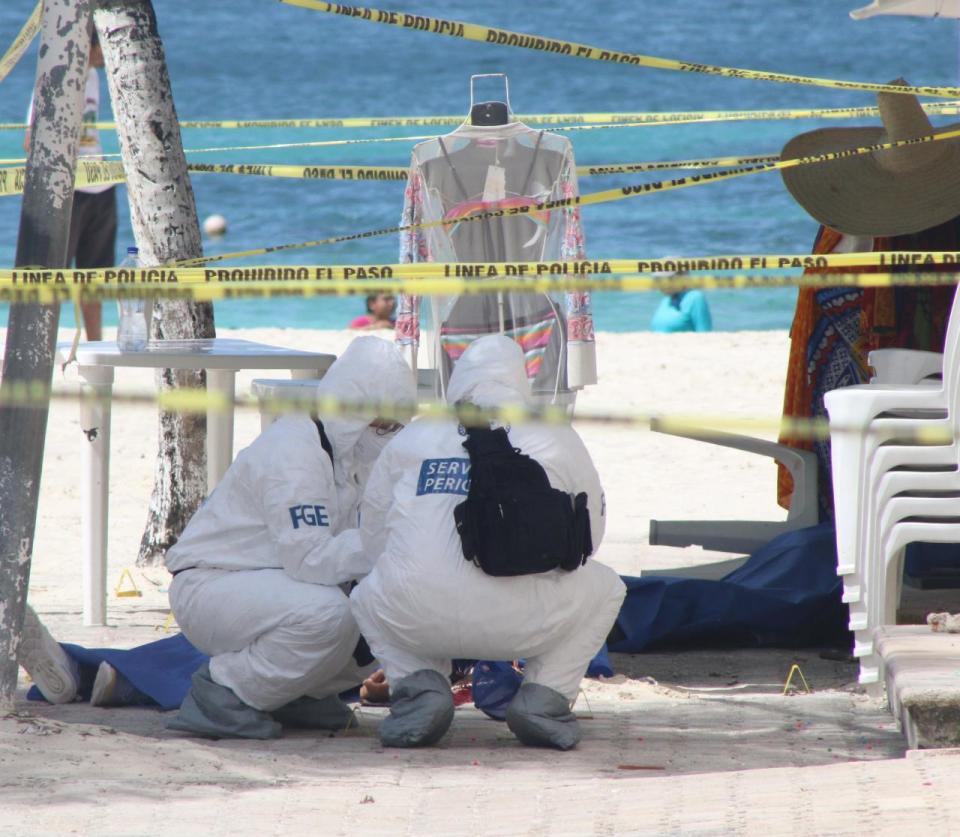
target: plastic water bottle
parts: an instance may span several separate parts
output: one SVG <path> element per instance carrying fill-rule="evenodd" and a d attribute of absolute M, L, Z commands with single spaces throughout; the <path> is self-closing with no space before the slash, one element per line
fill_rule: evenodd
<path fill-rule="evenodd" d="M 152 307 L 147 301 L 140 299 L 119 299 L 118 303 L 119 313 L 119 324 L 117 340 L 118 349 L 123 352 L 143 351 L 149 342 L 149 317 Z M 127 255 L 119 267 L 135 269 L 141 267 L 137 247 L 127 247 Z"/>

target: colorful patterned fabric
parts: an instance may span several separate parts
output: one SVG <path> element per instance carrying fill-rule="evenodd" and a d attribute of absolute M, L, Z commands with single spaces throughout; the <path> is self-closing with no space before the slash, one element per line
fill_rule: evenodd
<path fill-rule="evenodd" d="M 539 375 L 543 366 L 545 353 L 550 343 L 554 328 L 558 327 L 557 319 L 554 314 L 540 321 L 526 325 L 513 325 L 504 329 L 504 334 L 519 344 L 525 355 L 525 365 L 527 377 L 532 380 Z M 452 362 L 456 362 L 471 343 L 488 332 L 479 332 L 445 327 L 441 335 L 441 344 L 446 355 Z"/>
<path fill-rule="evenodd" d="M 839 386 L 846 386 L 867 382 L 869 375 L 866 360 L 866 342 L 862 331 L 863 291 L 857 288 L 800 288 L 798 294 L 797 307 L 790 333 L 791 343 L 784 399 L 784 417 L 811 418 L 826 416 L 823 397 L 826 392 Z M 819 511 L 821 519 L 832 519 L 832 482 L 830 470 L 829 440 L 810 441 L 781 436 L 780 442 L 800 449 L 815 450 L 818 460 Z M 817 255 L 832 253 L 843 237 L 834 230 L 820 226 L 812 252 Z M 793 481 L 787 469 L 781 465 L 778 474 L 778 502 L 788 509 L 793 489 Z M 843 272 L 847 269 L 828 269 L 822 272 Z"/>
<path fill-rule="evenodd" d="M 826 418 L 823 395 L 834 389 L 868 382 L 871 374 L 866 360 L 870 351 L 879 348 L 906 348 L 942 351 L 954 285 L 920 287 L 799 289 L 795 317 L 790 332 L 791 343 L 784 398 L 784 417 L 805 418 Z M 891 251 L 956 250 L 960 235 L 958 223 L 954 221 L 915 235 L 873 239 L 873 252 Z M 818 499 L 821 520 L 833 520 L 832 476 L 829 438 L 812 442 L 781 435 L 780 442 L 800 449 L 813 450 L 818 458 Z M 821 225 L 812 252 L 817 255 L 835 252 L 843 235 Z M 794 485 L 788 471 L 779 465 L 778 503 L 789 509 Z M 829 268 L 810 271 L 816 273 L 848 273 L 850 268 Z M 860 268 L 858 272 L 874 272 L 888 268 Z M 893 272 L 906 272 L 916 268 L 896 267 Z M 923 267 L 924 271 L 944 268 Z"/>

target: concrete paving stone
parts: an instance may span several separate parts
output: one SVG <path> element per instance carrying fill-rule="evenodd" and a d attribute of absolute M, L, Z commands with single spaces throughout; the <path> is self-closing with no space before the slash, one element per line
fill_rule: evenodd
<path fill-rule="evenodd" d="M 953 747 L 960 744 L 960 634 L 934 633 L 927 625 L 885 626 L 878 631 L 876 639 L 879 656 L 884 662 L 886 686 L 890 711 L 900 720 L 909 748 Z"/>

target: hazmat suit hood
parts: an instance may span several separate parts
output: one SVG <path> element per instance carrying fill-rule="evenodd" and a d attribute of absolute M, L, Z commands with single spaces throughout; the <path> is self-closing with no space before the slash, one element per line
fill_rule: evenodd
<path fill-rule="evenodd" d="M 530 385 L 527 377 L 523 352 L 517 343 L 502 335 L 489 335 L 480 338 L 471 343 L 457 362 L 447 387 L 447 397 L 450 404 L 466 401 L 480 407 L 491 407 L 506 403 L 520 403 L 529 405 L 531 401 Z"/>
<path fill-rule="evenodd" d="M 346 481 L 357 482 L 356 448 L 369 426 L 372 417 L 339 416 L 327 418 L 323 414 L 322 399 L 332 397 L 340 401 L 355 403 L 381 402 L 391 405 L 399 405 L 402 413 L 397 419 L 406 422 L 413 413 L 416 403 L 416 386 L 412 371 L 400 353 L 391 343 L 375 336 L 363 336 L 354 339 L 343 353 L 331 366 L 317 387 L 318 409 L 322 423 L 333 448 L 335 464 L 334 472 L 338 488 L 346 488 Z M 363 487 L 354 485 L 353 491 Z"/>

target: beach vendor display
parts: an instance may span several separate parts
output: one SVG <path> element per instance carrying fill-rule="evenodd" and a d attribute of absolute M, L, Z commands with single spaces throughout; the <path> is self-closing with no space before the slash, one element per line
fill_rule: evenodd
<path fill-rule="evenodd" d="M 536 205 L 579 195 L 572 144 L 565 137 L 529 127 L 512 116 L 508 92 L 503 101 L 472 104 L 474 77 L 471 78 L 471 119 L 449 134 L 418 143 L 412 154 L 401 222 L 403 226 L 446 220 L 451 223 L 401 232 L 400 262 L 477 262 L 582 260 L 586 256 L 578 206 L 538 210 Z M 438 370 L 438 396 L 442 397 L 453 368 L 468 344 L 484 334 L 503 333 L 523 348 L 526 372 L 535 398 L 544 403 L 572 403 L 575 391 L 597 382 L 594 331 L 589 293 L 554 294 L 508 292 L 429 297 L 399 296 L 395 337 L 412 366 Z M 490 275 L 484 268 L 465 264 L 460 275 L 482 277 Z M 469 220 L 481 213 L 507 211 L 504 215 Z"/>
<path fill-rule="evenodd" d="M 815 254 L 894 251 L 955 251 L 960 249 L 960 142 L 950 140 L 915 144 L 827 162 L 780 170 L 786 187 L 801 206 L 820 223 L 813 250 Z M 791 343 L 784 402 L 784 416 L 825 418 L 824 396 L 829 390 L 868 382 L 870 375 L 866 357 L 877 348 L 903 348 L 942 351 L 955 285 L 875 288 L 844 287 L 800 288 L 791 333 Z M 797 136 L 785 145 L 780 157 L 787 159 L 930 135 L 937 133 L 915 96 L 880 92 L 877 96 L 883 126 L 820 129 Z M 820 519 L 833 519 L 833 506 L 829 438 L 812 442 L 781 437 L 781 442 L 816 451 L 819 461 Z M 793 487 L 789 473 L 781 465 L 778 492 L 779 503 L 788 508 Z M 914 265 L 857 269 L 861 272 L 916 270 Z M 816 273 L 849 272 L 849 268 L 817 268 Z M 924 266 L 923 271 L 951 270 L 950 265 Z M 939 131 L 957 130 L 955 124 Z M 890 83 L 904 86 L 903 78 Z"/>
<path fill-rule="evenodd" d="M 351 711 L 336 695 L 357 685 L 375 668 L 350 611 L 347 596 L 341 587 L 365 576 L 377 555 L 366 551 L 358 527 L 357 504 L 373 463 L 400 424 L 360 417 L 292 414 L 275 421 L 239 456 L 167 554 L 166 565 L 174 576 L 170 586 L 171 610 L 188 641 L 212 660 L 194 673 L 192 687 L 170 728 L 206 737 L 274 738 L 280 734 L 281 725 L 342 730 L 352 724 Z M 375 336 L 357 337 L 318 384 L 319 394 L 351 403 L 388 402 L 414 408 L 415 385 L 411 371 L 394 345 Z"/>
<path fill-rule="evenodd" d="M 505 714 L 510 729 L 523 743 L 569 750 L 580 740 L 580 728 L 571 708 L 588 665 L 612 628 L 625 594 L 624 584 L 612 569 L 587 557 L 599 546 L 605 529 L 605 501 L 597 472 L 583 442 L 572 427 L 529 423 L 501 428 L 466 428 L 455 420 L 420 420 L 401 431 L 382 453 L 370 477 L 360 509 L 365 531 L 382 531 L 380 553 L 373 570 L 353 591 L 350 602 L 355 618 L 390 682 L 391 711 L 378 730 L 383 745 L 405 747 L 435 744 L 454 718 L 449 678 L 452 659 L 525 660 L 524 681 Z M 472 342 L 460 357 L 448 382 L 448 402 L 489 408 L 507 404 L 530 405 L 531 395 L 523 349 L 505 336 L 489 335 Z M 517 532 L 507 533 L 495 555 L 484 552 L 482 532 L 477 553 L 469 552 L 479 533 L 471 525 L 481 483 L 488 503 L 503 494 L 498 517 L 511 522 L 519 512 L 524 532 L 539 532 L 535 542 L 517 550 L 515 567 L 503 566 Z M 525 490 L 525 499 L 538 498 L 531 506 L 509 498 L 510 485 L 497 482 L 497 457 L 516 458 L 518 472 L 540 471 L 545 488 Z M 507 526 L 487 517 L 490 531 Z M 572 559 L 569 563 L 552 560 L 559 553 Z M 486 444 L 494 446 L 494 454 L 484 453 Z"/>

